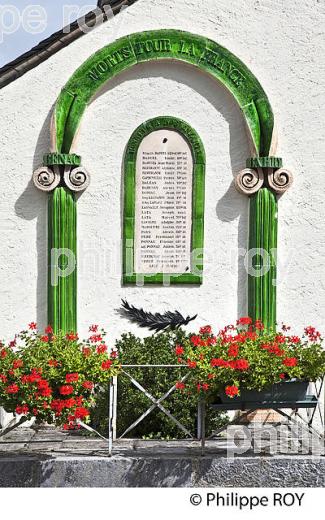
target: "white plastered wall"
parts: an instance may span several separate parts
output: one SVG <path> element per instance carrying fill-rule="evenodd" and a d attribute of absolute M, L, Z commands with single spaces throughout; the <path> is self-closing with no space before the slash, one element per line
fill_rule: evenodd
<path fill-rule="evenodd" d="M 216 328 L 232 321 L 246 312 L 246 274 L 238 249 L 247 246 L 248 199 L 236 192 L 232 183 L 232 174 L 244 166 L 249 153 L 243 118 L 232 97 L 217 83 L 202 73 L 180 63 L 162 62 L 141 65 L 123 74 L 109 84 L 86 111 L 76 147 L 92 177 L 91 185 L 78 201 L 79 285 L 78 294 L 80 334 L 84 336 L 90 323 L 98 323 L 108 329 L 111 343 L 124 331 L 139 331 L 116 313 L 122 298 L 150 310 L 159 311 L 176 308 L 186 315 L 198 313 L 197 326 L 209 322 Z M 86 35 L 0 91 L 0 230 L 1 236 L 0 259 L 0 336 L 8 339 L 34 319 L 42 327 L 46 325 L 47 195 L 36 190 L 31 182 L 32 171 L 42 162 L 42 155 L 49 151 L 49 127 L 51 111 L 59 92 L 76 68 L 94 52 L 118 37 L 134 32 L 162 28 L 178 28 L 209 37 L 226 47 L 246 63 L 262 84 L 270 99 L 276 115 L 279 137 L 278 155 L 284 157 L 284 165 L 295 173 L 295 184 L 281 199 L 279 205 L 279 258 L 278 317 L 299 333 L 303 326 L 311 323 L 324 330 L 325 303 L 324 148 L 324 79 L 325 73 L 323 28 L 325 20 L 324 4 L 313 1 L 229 0 L 140 0 L 114 20 Z M 201 135 L 207 153 L 205 233 L 206 260 L 203 285 L 199 287 L 121 287 L 122 158 L 127 141 L 136 127 L 147 119 L 159 115 L 172 115 L 186 120 Z"/>

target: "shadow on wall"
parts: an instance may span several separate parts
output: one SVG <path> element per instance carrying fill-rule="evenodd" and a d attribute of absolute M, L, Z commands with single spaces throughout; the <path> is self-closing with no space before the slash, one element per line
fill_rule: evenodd
<path fill-rule="evenodd" d="M 30 180 L 25 190 L 17 200 L 15 206 L 15 212 L 18 217 L 27 220 L 37 219 L 36 230 L 37 268 L 37 303 L 36 318 L 38 326 L 42 329 L 47 325 L 47 227 L 47 203 L 48 195 L 36 189 L 32 180 L 32 172 L 30 172 Z M 50 124 L 52 112 L 54 107 L 52 107 L 41 129 L 34 154 L 33 163 L 33 171 L 39 166 L 43 164 L 43 155 L 50 150 Z"/>
<path fill-rule="evenodd" d="M 234 111 L 234 100 L 230 93 L 219 83 L 200 71 L 193 75 L 193 66 L 172 62 L 161 62 L 141 64 L 121 74 L 116 78 L 112 80 L 97 94 L 96 98 L 113 89 L 123 83 L 138 79 L 163 78 L 186 85 L 207 99 L 213 108 L 222 115 L 229 125 L 230 142 L 229 151 L 231 161 L 232 175 L 242 169 L 249 154 L 248 138 L 243 131 L 244 124 L 238 124 L 239 120 L 244 121 L 239 108 Z M 40 328 L 46 327 L 47 317 L 47 201 L 48 195 L 37 190 L 31 179 L 28 185 L 15 204 L 15 212 L 18 217 L 27 220 L 37 219 L 37 253 L 38 257 L 37 266 L 37 322 Z M 225 223 L 238 219 L 238 248 L 247 249 L 248 221 L 248 199 L 237 192 L 230 177 L 230 184 L 226 192 L 216 205 L 216 217 Z M 52 106 L 40 132 L 34 155 L 33 170 L 42 164 L 43 155 L 50 150 L 50 124 L 52 112 L 54 107 Z M 237 307 L 238 317 L 247 313 L 246 305 L 247 279 L 242 257 L 238 255 L 237 273 L 238 277 L 237 296 Z M 215 165 L 215 179 L 218 183 L 218 165 Z M 135 128 L 131 120 L 130 129 L 130 137 Z M 121 224 L 123 218 L 122 195 L 121 193 Z M 181 117 L 182 97 L 179 101 L 179 112 Z M 169 107 L 165 105 L 164 114 L 169 115 Z M 157 109 L 157 115 L 163 115 L 161 109 Z M 212 168 L 208 164 L 207 173 Z"/>

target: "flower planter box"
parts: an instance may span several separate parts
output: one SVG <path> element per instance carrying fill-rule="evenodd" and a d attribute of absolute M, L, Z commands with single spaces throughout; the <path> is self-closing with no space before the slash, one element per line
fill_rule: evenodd
<path fill-rule="evenodd" d="M 229 397 L 223 392 L 218 393 L 222 403 L 234 403 L 232 402 L 237 401 L 248 403 L 261 403 L 292 402 L 305 400 L 307 393 L 309 382 L 307 381 L 297 381 L 292 381 L 277 383 L 261 391 L 249 390 L 243 389 L 240 396 L 232 398 Z"/>

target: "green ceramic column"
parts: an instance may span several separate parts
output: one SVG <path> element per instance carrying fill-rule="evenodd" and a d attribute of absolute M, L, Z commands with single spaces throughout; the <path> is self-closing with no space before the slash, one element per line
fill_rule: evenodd
<path fill-rule="evenodd" d="M 270 189 L 264 187 L 250 198 L 250 226 L 249 242 L 250 260 L 249 265 L 250 271 L 248 277 L 248 312 L 250 317 L 254 320 L 261 320 L 267 329 L 275 328 L 276 320 L 276 275 L 277 223 L 277 199 Z"/>
<path fill-rule="evenodd" d="M 77 237 L 77 212 L 75 194 L 65 187 L 58 187 L 49 195 L 48 210 L 48 264 L 49 268 L 48 273 L 48 320 L 56 334 L 60 330 L 66 332 L 77 331 L 77 278 L 76 263 L 77 245 L 76 241 Z"/>

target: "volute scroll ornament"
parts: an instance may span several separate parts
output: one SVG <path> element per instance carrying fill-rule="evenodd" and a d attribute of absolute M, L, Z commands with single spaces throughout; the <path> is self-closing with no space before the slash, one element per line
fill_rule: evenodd
<path fill-rule="evenodd" d="M 293 182 L 293 175 L 289 170 L 282 168 L 276 170 L 268 169 L 268 184 L 271 189 L 277 193 L 281 194 L 288 190 L 291 186 Z"/>
<path fill-rule="evenodd" d="M 264 177 L 263 172 L 261 168 L 253 169 L 249 168 L 245 168 L 238 173 L 235 179 L 235 186 L 238 191 L 246 195 L 251 195 L 255 193 L 260 190 L 264 183 Z"/>
<path fill-rule="evenodd" d="M 83 191 L 89 186 L 90 182 L 90 176 L 86 169 L 82 167 L 72 168 L 66 166 L 64 170 L 64 182 L 67 187 L 72 191 L 78 192 Z"/>
<path fill-rule="evenodd" d="M 49 192 L 55 189 L 60 183 L 61 178 L 60 175 L 59 167 L 56 166 L 52 167 L 44 166 L 40 166 L 42 167 L 37 168 L 33 174 L 33 181 L 35 186 L 40 190 L 45 192 Z"/>
<path fill-rule="evenodd" d="M 81 158 L 74 154 L 55 154 L 53 153 L 44 155 L 44 165 L 38 168 L 33 175 L 33 180 L 35 187 L 42 191 L 51 192 L 60 185 L 74 192 L 80 192 L 85 190 L 90 184 L 90 176 L 86 169 L 80 166 Z"/>
<path fill-rule="evenodd" d="M 291 172 L 283 167 L 283 162 L 281 158 L 269 156 L 271 157 L 255 157 L 247 159 L 246 164 L 246 168 L 239 172 L 235 179 L 235 185 L 238 191 L 246 195 L 251 195 L 257 192 L 264 186 L 269 188 L 277 194 L 283 194 L 293 184 L 293 176 Z"/>

